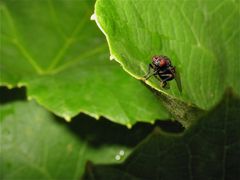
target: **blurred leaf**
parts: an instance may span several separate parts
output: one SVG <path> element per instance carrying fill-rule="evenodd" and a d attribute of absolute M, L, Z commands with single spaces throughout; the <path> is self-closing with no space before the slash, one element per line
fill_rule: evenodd
<path fill-rule="evenodd" d="M 92 13 L 93 1 L 43 0 L 39 1 L 19 0 L 5 0 L 0 3 L 2 28 L 1 29 L 1 58 L 0 67 L 1 73 L 0 84 L 10 87 L 19 86 L 26 86 L 28 98 L 34 98 L 39 103 L 56 114 L 63 117 L 68 120 L 80 112 L 83 112 L 97 118 L 104 116 L 115 122 L 130 126 L 137 121 L 143 121 L 152 122 L 156 119 L 165 119 L 169 117 L 165 110 L 156 99 L 154 95 L 139 82 L 130 77 L 114 62 L 108 61 L 107 46 L 103 37 L 96 26 L 90 19 Z"/>
<path fill-rule="evenodd" d="M 44 109 L 33 102 L 19 102 L 1 106 L 0 111 L 1 116 L 0 123 L 0 145 L 1 149 L 0 160 L 0 179 L 4 180 L 11 179 L 45 179 L 43 180 L 52 179 L 79 179 L 83 172 L 87 160 L 92 160 L 98 163 L 105 163 L 116 162 L 115 156 L 123 149 L 125 155 L 120 158 L 119 162 L 121 162 L 124 157 L 129 154 L 130 148 L 128 148 L 122 143 L 118 145 L 118 139 L 126 139 L 125 135 L 129 135 L 129 133 L 121 134 L 123 133 L 122 128 L 116 128 L 102 125 L 100 129 L 96 124 L 94 124 L 87 120 L 81 119 L 81 122 L 87 122 L 88 126 L 80 126 L 77 133 L 68 128 L 69 123 L 63 123 L 63 120 L 59 121 L 51 114 Z M 104 142 L 98 141 L 98 146 L 88 141 L 98 135 L 99 132 L 102 136 L 106 136 Z M 94 129 L 94 132 L 88 130 L 88 135 L 85 131 L 90 125 L 90 129 Z M 111 138 L 115 142 L 110 143 L 107 139 Z M 108 133 L 112 134 L 112 136 L 107 136 Z"/>
<path fill-rule="evenodd" d="M 147 83 L 156 89 L 170 96 L 183 100 L 188 103 L 192 103 L 204 109 L 208 109 L 216 104 L 221 98 L 223 93 L 227 87 L 232 87 L 235 92 L 240 92 L 240 85 L 239 81 L 240 71 L 240 57 L 239 48 L 240 46 L 239 1 L 231 0 L 215 0 L 203 1 L 193 0 L 189 1 L 177 0 L 165 1 L 167 0 L 151 0 L 147 2 L 144 0 L 98 0 L 95 6 L 95 17 L 99 27 L 103 31 L 107 38 L 111 55 L 116 61 L 120 62 L 125 70 L 137 79 L 142 79 L 147 71 L 148 65 L 151 61 L 152 56 L 162 54 L 170 57 L 181 77 L 183 90 L 182 95 L 179 91 L 175 82 L 171 81 L 169 90 L 165 90 L 160 87 L 160 83 L 153 76 Z"/>
<path fill-rule="evenodd" d="M 239 129 L 240 125 L 240 99 L 228 92 L 220 104 L 203 117 L 193 126 L 184 133 L 182 134 L 169 134 L 164 132 L 159 129 L 156 129 L 151 136 L 146 139 L 126 160 L 122 165 L 97 165 L 89 164 L 87 169 L 86 178 L 93 179 L 148 179 L 180 180 L 193 179 L 205 180 L 216 179 L 240 179 L 240 133 Z"/>

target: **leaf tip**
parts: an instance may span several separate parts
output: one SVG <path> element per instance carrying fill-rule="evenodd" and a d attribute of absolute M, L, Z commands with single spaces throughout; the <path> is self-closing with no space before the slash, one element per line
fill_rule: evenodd
<path fill-rule="evenodd" d="M 156 122 L 154 121 L 150 121 L 150 125 L 151 123 L 152 125 Z"/>
<path fill-rule="evenodd" d="M 96 19 L 96 14 L 95 13 L 91 15 L 90 20 L 91 20 L 95 21 Z"/>
<path fill-rule="evenodd" d="M 71 117 L 67 115 L 64 115 L 64 119 L 68 122 L 71 122 Z"/>
<path fill-rule="evenodd" d="M 110 59 L 111 61 L 117 58 L 113 55 L 110 55 Z"/>
<path fill-rule="evenodd" d="M 127 126 L 128 129 L 131 129 L 132 127 L 132 125 L 128 123 Z"/>
<path fill-rule="evenodd" d="M 25 86 L 27 85 L 21 82 L 20 81 L 17 85 L 18 88 L 20 88 L 24 86 Z"/>
<path fill-rule="evenodd" d="M 13 89 L 15 87 L 13 85 L 9 84 L 8 84 L 5 86 L 9 89 Z"/>

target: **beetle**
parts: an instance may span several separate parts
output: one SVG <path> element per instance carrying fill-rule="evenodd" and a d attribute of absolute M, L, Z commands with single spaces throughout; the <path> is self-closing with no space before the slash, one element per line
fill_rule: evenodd
<path fill-rule="evenodd" d="M 182 90 L 180 78 L 177 73 L 175 67 L 171 65 L 171 60 L 167 56 L 161 55 L 160 56 L 156 55 L 152 57 L 152 62 L 148 67 L 148 71 L 146 75 L 144 76 L 145 80 L 149 79 L 150 77 L 154 75 L 160 82 L 161 80 L 161 86 L 162 88 L 166 88 L 167 84 L 167 82 L 172 80 L 175 79 L 177 83 L 178 88 L 181 93 Z M 153 69 L 153 71 L 151 74 L 151 69 Z"/>

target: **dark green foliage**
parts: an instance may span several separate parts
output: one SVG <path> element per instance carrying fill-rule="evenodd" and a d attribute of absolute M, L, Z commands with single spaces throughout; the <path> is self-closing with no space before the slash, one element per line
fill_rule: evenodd
<path fill-rule="evenodd" d="M 190 128 L 181 134 L 175 135 L 162 132 L 158 127 L 150 136 L 141 143 L 131 155 L 127 158 L 125 162 L 120 165 L 110 165 L 104 166 L 88 164 L 87 173 L 84 179 L 104 179 L 108 178 L 113 179 L 147 179 L 182 180 L 195 179 L 193 180 L 227 179 L 232 180 L 240 178 L 240 133 L 239 129 L 240 125 L 240 99 L 229 92 L 228 92 L 218 106 L 205 115 L 200 119 Z"/>

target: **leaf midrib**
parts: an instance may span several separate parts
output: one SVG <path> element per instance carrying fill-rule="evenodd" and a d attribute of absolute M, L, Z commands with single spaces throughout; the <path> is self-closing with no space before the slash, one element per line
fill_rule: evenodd
<path fill-rule="evenodd" d="M 12 43 L 19 49 L 22 54 L 24 58 L 33 68 L 36 72 L 38 74 L 43 74 L 44 70 L 42 68 L 31 55 L 27 49 L 20 43 L 19 38 L 19 34 L 15 25 L 15 23 L 12 17 L 10 12 L 6 6 L 5 4 L 1 4 L 1 7 L 3 11 L 4 11 L 7 18 L 13 31 L 13 38 L 11 38 L 11 43 Z"/>
<path fill-rule="evenodd" d="M 10 25 L 13 31 L 13 37 L 9 39 L 8 37 L 7 39 L 18 48 L 24 58 L 32 67 L 38 75 L 54 74 L 58 73 L 75 64 L 81 60 L 81 59 L 86 58 L 95 54 L 102 51 L 105 47 L 101 46 L 91 50 L 84 52 L 77 57 L 76 57 L 64 64 L 59 66 L 57 66 L 61 60 L 62 60 L 64 55 L 76 38 L 76 34 L 83 30 L 84 25 L 87 23 L 87 17 L 90 13 L 90 9 L 89 7 L 84 16 L 84 20 L 77 24 L 69 37 L 65 37 L 65 41 L 63 45 L 57 53 L 51 62 L 49 66 L 45 69 L 44 69 L 38 64 L 36 59 L 31 55 L 30 51 L 25 48 L 21 42 L 19 37 L 20 37 L 19 33 L 17 29 L 13 18 L 9 10 L 6 5 L 3 2 L 1 5 L 1 9 L 4 11 Z M 51 2 L 51 0 L 48 0 L 49 4 L 51 4 L 51 8 L 53 12 L 54 8 Z M 79 36 L 78 39 L 79 41 Z"/>

